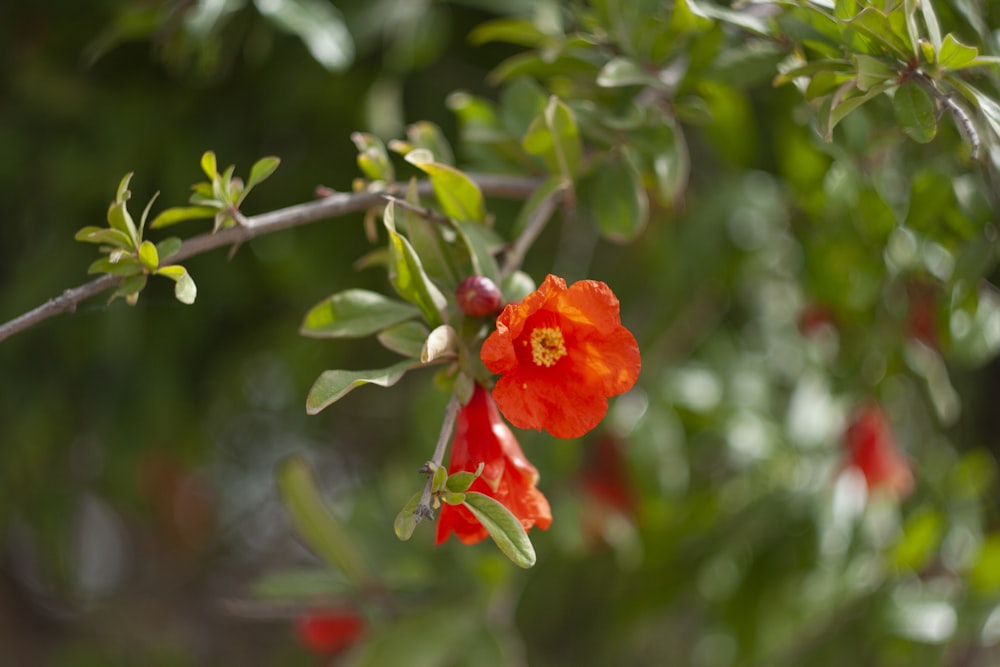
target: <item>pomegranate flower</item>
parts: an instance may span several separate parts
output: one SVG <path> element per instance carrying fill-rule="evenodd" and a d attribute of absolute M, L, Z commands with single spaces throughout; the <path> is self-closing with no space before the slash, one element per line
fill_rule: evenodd
<path fill-rule="evenodd" d="M 462 407 L 457 417 L 448 472 L 452 474 L 461 471 L 475 472 L 482 463 L 484 469 L 468 490 L 485 494 L 502 503 L 521 523 L 526 530 L 536 525 L 544 530 L 552 523 L 551 510 L 545 497 L 536 488 L 538 470 L 526 459 L 512 431 L 503 421 L 491 396 L 477 384 L 469 403 Z M 436 544 L 442 544 L 453 531 L 463 543 L 473 544 L 487 537 L 488 531 L 465 506 L 444 504 L 440 510 L 436 539 Z"/>
<path fill-rule="evenodd" d="M 620 322 L 618 299 L 605 283 L 591 280 L 578 281 L 568 288 L 563 279 L 549 274 L 540 288 L 515 304 L 508 304 L 498 317 L 496 329 L 483 344 L 480 357 L 491 372 L 501 375 L 493 391 L 493 396 L 505 417 L 517 428 L 545 430 L 555 437 L 572 438 L 582 436 L 596 426 L 608 411 L 607 398 L 623 393 L 632 387 L 640 372 L 640 354 L 635 338 Z"/>
<path fill-rule="evenodd" d="M 863 474 L 869 491 L 883 490 L 899 501 L 911 493 L 914 481 L 910 465 L 894 439 L 888 419 L 880 405 L 876 403 L 869 403 L 861 408 L 853 418 L 845 434 L 845 442 L 848 458 L 847 465 L 856 467 Z"/>

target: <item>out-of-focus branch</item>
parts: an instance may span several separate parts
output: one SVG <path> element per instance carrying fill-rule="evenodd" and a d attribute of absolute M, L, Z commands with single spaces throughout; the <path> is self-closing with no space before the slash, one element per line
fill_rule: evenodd
<path fill-rule="evenodd" d="M 359 192 L 355 193 L 335 193 L 324 198 L 245 218 L 245 223 L 216 232 L 199 235 L 185 241 L 178 252 L 169 258 L 170 263 L 178 262 L 214 249 L 227 246 L 235 247 L 256 237 L 327 219 L 364 211 L 384 203 L 383 192 Z M 121 281 L 119 277 L 105 274 L 85 284 L 67 290 L 30 311 L 0 325 L 0 341 L 59 314 L 74 311 L 79 303 L 115 287 Z M 527 199 L 541 183 L 538 179 L 512 176 L 469 174 L 470 178 L 477 183 L 485 196 L 514 199 Z M 417 190 L 424 197 L 434 192 L 430 181 L 425 179 L 418 183 Z"/>

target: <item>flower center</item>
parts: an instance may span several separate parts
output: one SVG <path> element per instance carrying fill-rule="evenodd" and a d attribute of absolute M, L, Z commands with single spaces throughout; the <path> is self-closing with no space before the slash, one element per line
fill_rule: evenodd
<path fill-rule="evenodd" d="M 540 366 L 551 367 L 560 359 L 567 354 L 562 333 L 558 327 L 537 327 L 531 333 L 530 337 L 531 343 L 532 359 L 535 364 Z"/>

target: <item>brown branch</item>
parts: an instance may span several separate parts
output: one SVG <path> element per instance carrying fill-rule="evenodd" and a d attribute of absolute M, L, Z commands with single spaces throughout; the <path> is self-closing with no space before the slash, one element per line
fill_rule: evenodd
<path fill-rule="evenodd" d="M 168 258 L 172 264 L 220 247 L 229 246 L 235 247 L 256 237 L 322 220 L 364 211 L 384 203 L 383 192 L 360 192 L 356 193 L 335 193 L 319 200 L 304 203 L 246 218 L 244 223 L 212 233 L 207 233 L 187 239 L 176 254 Z M 59 314 L 74 311 L 79 303 L 117 286 L 121 278 L 106 274 L 78 287 L 65 290 L 62 294 L 27 312 L 0 325 L 0 341 Z M 514 199 L 527 199 L 541 183 L 538 179 L 511 176 L 470 174 L 470 178 L 477 183 L 485 196 Z M 420 195 L 428 197 L 433 191 L 430 181 L 425 179 L 418 183 L 417 190 Z"/>

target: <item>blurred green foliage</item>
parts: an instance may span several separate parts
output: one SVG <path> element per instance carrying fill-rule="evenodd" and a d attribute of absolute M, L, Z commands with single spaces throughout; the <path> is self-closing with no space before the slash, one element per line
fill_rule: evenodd
<path fill-rule="evenodd" d="M 94 250 L 71 240 L 81 226 L 104 224 L 114 185 L 129 171 L 136 200 L 183 206 L 207 149 L 246 169 L 261 155 L 280 155 L 282 166 L 251 197 L 247 215 L 309 200 L 318 184 L 348 191 L 360 172 L 374 182 L 422 172 L 456 178 L 440 151 L 399 159 L 385 150 L 417 120 L 442 126 L 461 168 L 548 178 L 545 193 L 572 182 L 575 207 L 545 229 L 523 264 L 527 274 L 599 279 L 611 284 L 643 352 L 643 373 L 635 390 L 615 400 L 601 431 L 575 443 L 518 433 L 556 516 L 551 530 L 531 532 L 538 564 L 523 573 L 489 545 L 433 547 L 425 525 L 403 544 L 389 526 L 423 479 L 415 472 L 435 443 L 447 395 L 429 390 L 431 372 L 410 373 L 391 388 L 359 390 L 319 416 L 305 417 L 306 391 L 324 368 L 382 368 L 397 360 L 374 341 L 302 338 L 297 330 L 305 314 L 334 309 L 347 287 L 392 294 L 389 275 L 354 263 L 371 250 L 360 214 L 255 239 L 229 260 L 217 251 L 185 262 L 199 282 L 198 300 L 184 307 L 154 280 L 136 308 L 94 300 L 0 344 L 6 390 L 0 408 L 0 658 L 12 664 L 311 664 L 288 630 L 305 605 L 342 605 L 359 611 L 371 626 L 366 639 L 335 660 L 362 665 L 985 665 L 996 661 L 1000 630 L 994 359 L 1000 347 L 1000 303 L 995 286 L 998 128 L 994 5 L 836 2 L 724 5 L 692 0 L 510 3 L 498 22 L 491 3 L 457 2 L 110 2 L 89 6 L 6 6 L 0 9 L 0 182 L 7 207 L 0 233 L 0 312 L 12 317 L 83 281 Z M 844 473 L 843 432 L 854 407 L 871 398 L 884 405 L 918 482 L 908 499 L 866 496 L 863 479 Z M 610 505 L 586 483 L 609 469 L 595 454 L 606 437 L 619 444 L 630 505 Z M 487 202 L 499 235 L 515 236 L 537 203 Z M 298 544 L 293 526 L 321 514 L 319 552 L 330 569 Z M 425 123 L 405 138 L 417 150 L 443 144 Z M 460 218 L 466 200 L 439 197 L 444 212 Z M 194 235 L 199 224 L 183 222 L 170 231 Z M 314 461 L 316 488 L 300 458 Z"/>

